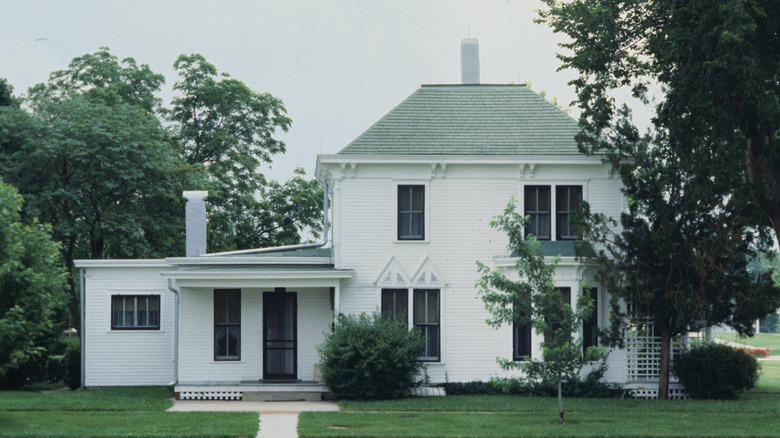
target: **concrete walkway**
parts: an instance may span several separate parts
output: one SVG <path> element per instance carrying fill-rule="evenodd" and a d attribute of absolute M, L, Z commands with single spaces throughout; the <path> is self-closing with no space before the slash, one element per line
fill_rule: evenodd
<path fill-rule="evenodd" d="M 334 402 L 311 402 L 305 401 L 283 402 L 217 401 L 205 400 L 175 400 L 173 406 L 168 411 L 186 412 L 197 411 L 220 411 L 255 412 L 259 413 L 260 428 L 257 438 L 297 438 L 297 429 L 298 413 L 305 411 L 337 411 L 339 406 Z"/>
<path fill-rule="evenodd" d="M 757 347 L 745 344 L 738 343 L 726 340 L 715 338 L 714 341 L 715 343 L 727 345 L 736 348 L 743 348 L 756 349 L 762 347 Z M 757 360 L 762 361 L 776 361 L 780 360 L 780 355 L 776 354 L 772 354 L 774 351 L 775 353 L 779 350 L 775 350 L 773 351 L 770 347 L 770 356 L 764 357 L 757 357 Z"/>

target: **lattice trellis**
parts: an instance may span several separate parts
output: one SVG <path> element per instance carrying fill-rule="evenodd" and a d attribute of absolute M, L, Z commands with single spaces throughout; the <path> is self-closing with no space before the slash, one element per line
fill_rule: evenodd
<path fill-rule="evenodd" d="M 627 355 L 627 374 L 628 382 L 655 380 L 659 379 L 660 357 L 660 347 L 661 341 L 660 336 L 656 335 L 651 318 L 634 318 L 634 323 L 628 327 L 625 338 Z M 689 334 L 672 338 L 671 360 L 684 349 L 702 341 L 701 333 L 689 333 Z"/>

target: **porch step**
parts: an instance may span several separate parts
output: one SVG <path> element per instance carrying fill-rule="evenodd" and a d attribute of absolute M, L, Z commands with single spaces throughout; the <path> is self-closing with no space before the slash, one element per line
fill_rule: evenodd
<path fill-rule="evenodd" d="M 282 392 L 269 392 L 251 391 L 243 393 L 243 400 L 246 401 L 322 401 L 323 397 L 323 392 L 294 392 L 290 391 Z"/>

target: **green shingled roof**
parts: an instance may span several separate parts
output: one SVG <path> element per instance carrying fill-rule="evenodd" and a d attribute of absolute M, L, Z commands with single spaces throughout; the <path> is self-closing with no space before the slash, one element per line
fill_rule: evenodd
<path fill-rule="evenodd" d="M 466 155 L 570 155 L 580 153 L 574 138 L 579 131 L 578 122 L 524 85 L 502 85 L 470 84 L 466 85 L 424 85 L 338 153 L 342 155 L 428 155 L 433 154 Z"/>

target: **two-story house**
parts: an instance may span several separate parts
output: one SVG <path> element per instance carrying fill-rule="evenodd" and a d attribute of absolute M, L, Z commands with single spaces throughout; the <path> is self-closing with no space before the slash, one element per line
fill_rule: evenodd
<path fill-rule="evenodd" d="M 488 315 L 476 291 L 477 261 L 511 270 L 514 265 L 505 235 L 489 226 L 493 217 L 501 213 L 512 197 L 531 221 L 526 231 L 540 239 L 545 257 L 561 256 L 554 282 L 573 304 L 584 280 L 591 286 L 598 306 L 580 334 L 588 345 L 596 342 L 593 327 L 603 325 L 607 314 L 605 292 L 593 277 L 593 268 L 576 260 L 569 213 L 587 199 L 593 210 L 617 217 L 625 207 L 620 181 L 600 158 L 582 155 L 576 146 L 577 121 L 524 85 L 493 85 L 471 83 L 454 85 L 423 85 L 338 153 L 317 156 L 316 177 L 324 184 L 331 203 L 324 216 L 333 220 L 324 242 L 303 247 L 262 249 L 205 255 L 205 192 L 188 192 L 188 256 L 161 260 L 79 260 L 84 308 L 84 385 L 89 386 L 174 384 L 182 397 L 246 398 L 258 391 L 319 391 L 316 348 L 332 325 L 335 314 L 380 311 L 403 315 L 410 326 L 419 327 L 427 341 L 419 359 L 427 362 L 431 382 L 464 381 L 510 375 L 496 364 L 497 356 L 519 360 L 539 355 L 540 336 L 525 326 L 490 328 L 485 322 Z M 626 382 L 626 354 L 612 356 L 609 380 Z"/>

